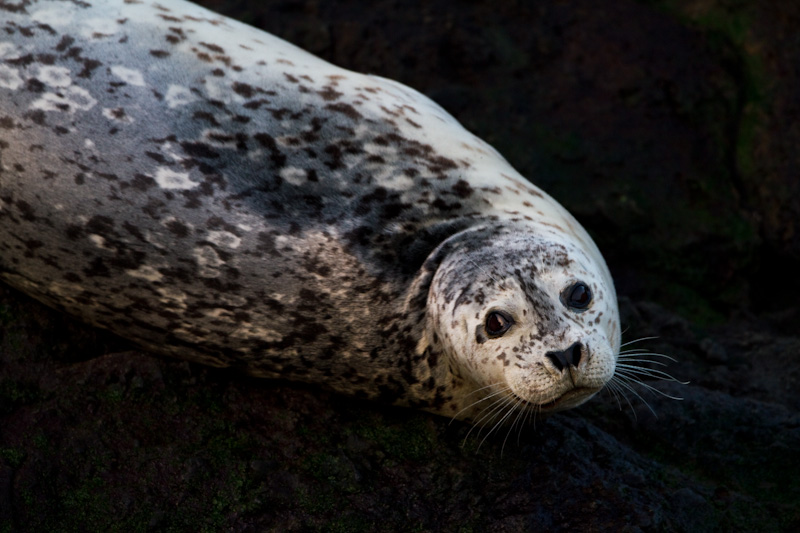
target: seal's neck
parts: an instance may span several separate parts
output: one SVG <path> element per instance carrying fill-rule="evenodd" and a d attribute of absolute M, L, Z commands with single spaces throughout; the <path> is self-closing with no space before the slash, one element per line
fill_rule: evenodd
<path fill-rule="evenodd" d="M 437 328 L 431 306 L 435 304 L 431 291 L 433 281 L 442 266 L 450 256 L 468 243 L 473 247 L 488 238 L 496 228 L 479 225 L 452 234 L 438 245 L 422 263 L 406 294 L 402 315 L 405 319 L 404 327 L 413 334 L 407 336 L 415 342 L 406 348 L 408 364 L 402 371 L 409 374 L 404 381 L 410 381 L 408 400 L 398 402 L 440 414 L 454 416 L 461 408 L 464 396 L 474 389 L 475 385 L 467 377 L 460 374 L 450 354 L 446 352 Z"/>

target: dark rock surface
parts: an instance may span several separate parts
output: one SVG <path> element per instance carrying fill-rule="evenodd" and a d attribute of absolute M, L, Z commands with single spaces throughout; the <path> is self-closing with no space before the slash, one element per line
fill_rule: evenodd
<path fill-rule="evenodd" d="M 423 413 L 355 401 L 298 385 L 253 380 L 234 373 L 153 357 L 104 332 L 92 330 L 0 285 L 0 533 L 26 531 L 800 531 L 800 307 L 794 297 L 800 293 L 800 39 L 800 5 L 785 1 L 689 0 L 532 2 L 522 1 L 207 1 L 202 4 L 266 29 L 344 67 L 397 79 L 433 97 L 467 126 L 499 149 L 522 173 L 554 195 L 586 225 L 606 255 L 618 285 L 627 340 L 655 336 L 641 345 L 677 358 L 668 371 L 691 384 L 654 383 L 678 401 L 637 389 L 655 413 L 631 393 L 629 403 L 606 393 L 577 410 L 541 420 L 509 435 L 480 430 Z"/>

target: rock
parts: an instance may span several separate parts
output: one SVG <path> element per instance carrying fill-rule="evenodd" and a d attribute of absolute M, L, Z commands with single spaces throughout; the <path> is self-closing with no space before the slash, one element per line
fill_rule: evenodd
<path fill-rule="evenodd" d="M 577 215 L 601 245 L 617 281 L 627 340 L 658 337 L 630 345 L 676 358 L 665 370 L 690 384 L 647 382 L 678 401 L 639 387 L 622 398 L 606 392 L 579 409 L 509 429 L 473 428 L 431 415 L 343 398 L 302 385 L 254 380 L 238 374 L 154 357 L 107 333 L 92 330 L 5 287 L 0 287 L 0 531 L 139 530 L 318 531 L 575 531 L 791 531 L 800 529 L 800 426 L 798 266 L 800 259 L 798 156 L 799 7 L 790 2 L 620 0 L 559 3 L 429 1 L 413 5 L 389 0 L 361 2 L 206 0 L 202 4 L 259 25 L 345 67 L 397 79 L 431 95 Z"/>

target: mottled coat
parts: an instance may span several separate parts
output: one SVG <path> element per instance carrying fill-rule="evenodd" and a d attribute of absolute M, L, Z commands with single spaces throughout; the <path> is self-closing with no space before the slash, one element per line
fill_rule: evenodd
<path fill-rule="evenodd" d="M 455 346 L 464 340 L 429 310 L 435 302 L 452 309 L 464 295 L 496 280 L 507 291 L 506 277 L 523 268 L 525 280 L 514 289 L 542 313 L 535 270 L 546 257 L 582 255 L 582 270 L 597 278 L 592 289 L 613 307 L 595 327 L 606 330 L 612 359 L 619 340 L 613 285 L 601 257 L 585 231 L 557 203 L 524 180 L 493 149 L 468 132 L 431 100 L 396 82 L 339 69 L 279 39 L 184 2 L 117 1 L 33 1 L 0 10 L 0 277 L 40 300 L 134 340 L 150 350 L 218 366 L 237 366 L 255 375 L 315 382 L 338 391 L 454 414 L 463 407 L 460 399 L 482 383 L 464 372 Z M 496 248 L 500 235 L 530 235 L 528 252 L 514 244 L 519 263 Z M 437 292 L 430 287 L 444 260 L 458 266 Z M 557 326 L 538 334 L 556 343 Z M 473 326 L 464 322 L 468 337 L 477 339 Z M 444 345 L 439 337 L 459 337 Z"/>

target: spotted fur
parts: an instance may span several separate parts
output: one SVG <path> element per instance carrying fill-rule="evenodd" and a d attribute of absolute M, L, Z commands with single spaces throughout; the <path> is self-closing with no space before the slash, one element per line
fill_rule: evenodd
<path fill-rule="evenodd" d="M 603 259 L 585 231 L 560 205 L 520 176 L 495 150 L 465 130 L 433 101 L 397 82 L 342 70 L 268 34 L 187 3 L 130 0 L 28 1 L 0 6 L 0 277 L 42 301 L 137 342 L 149 350 L 217 366 L 237 366 L 254 375 L 313 382 L 337 391 L 475 420 L 495 393 L 546 411 L 577 405 L 603 386 L 613 373 L 620 336 L 614 287 Z M 595 297 L 589 309 L 578 313 L 559 300 L 563 288 L 577 279 L 589 284 Z M 487 311 L 505 308 L 516 322 L 503 338 L 488 339 L 483 329 Z M 580 341 L 587 349 L 579 365 L 559 371 L 544 355 Z"/>

